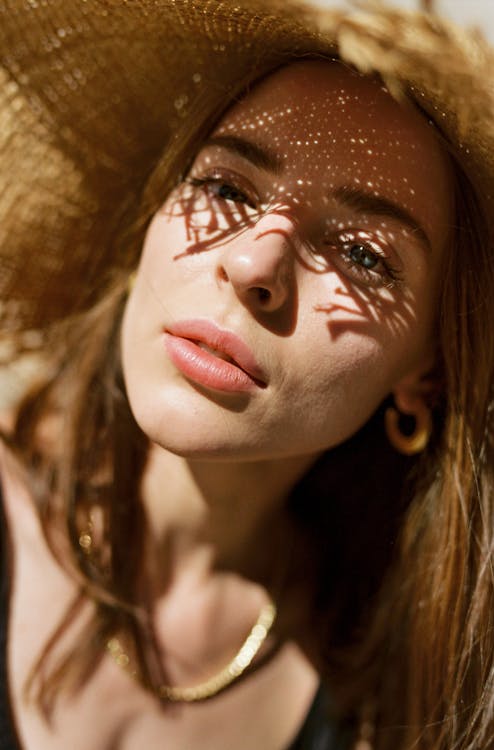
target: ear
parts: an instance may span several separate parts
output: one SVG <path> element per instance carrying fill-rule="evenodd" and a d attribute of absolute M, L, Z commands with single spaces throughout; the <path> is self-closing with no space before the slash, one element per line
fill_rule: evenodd
<path fill-rule="evenodd" d="M 421 452 L 426 448 L 433 429 L 431 408 L 438 390 L 438 380 L 430 368 L 422 368 L 409 373 L 393 388 L 392 392 L 396 408 L 388 407 L 385 411 L 384 420 L 387 437 L 392 446 L 399 452 L 410 456 Z M 400 422 L 400 415 L 413 417 L 414 426 L 411 433 Z"/>
<path fill-rule="evenodd" d="M 425 409 L 430 410 L 431 406 L 436 400 L 439 389 L 439 384 L 437 374 L 434 370 L 434 365 L 433 361 L 429 361 L 424 365 L 409 373 L 392 389 L 392 393 L 397 409 L 404 414 L 415 415 Z"/>

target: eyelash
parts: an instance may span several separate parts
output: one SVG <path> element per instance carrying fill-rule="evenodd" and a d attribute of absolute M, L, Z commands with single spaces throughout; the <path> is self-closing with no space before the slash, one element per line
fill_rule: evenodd
<path fill-rule="evenodd" d="M 359 230 L 345 230 L 324 241 L 324 246 L 333 248 L 339 253 L 347 271 L 359 282 L 368 286 L 393 288 L 403 283 L 403 277 L 399 270 L 394 266 L 380 245 L 366 232 Z M 185 182 L 194 187 L 213 194 L 217 198 L 233 204 L 242 204 L 252 209 L 259 209 L 259 200 L 253 197 L 252 192 L 238 186 L 235 176 L 216 169 L 200 177 L 187 177 Z M 377 261 L 377 265 L 381 267 L 383 271 L 377 271 L 365 267 L 353 259 L 350 254 L 353 248 L 357 246 L 371 254 Z M 227 188 L 239 198 L 226 197 L 213 192 L 214 188 L 223 188 Z M 338 261 L 333 264 L 339 266 Z M 346 254 L 341 253 L 342 249 Z"/>
<path fill-rule="evenodd" d="M 219 195 L 214 196 L 220 199 L 228 202 L 245 204 L 250 208 L 254 209 L 258 208 L 258 201 L 251 195 L 249 195 L 247 190 L 236 185 L 233 175 L 226 176 L 220 172 L 216 170 L 201 177 L 191 177 L 187 178 L 186 182 L 194 187 L 197 187 L 209 192 L 215 186 L 220 187 L 225 186 L 229 188 L 240 196 L 242 200 L 237 200 Z"/>
<path fill-rule="evenodd" d="M 383 286 L 389 289 L 397 286 L 403 283 L 403 276 L 399 269 L 393 264 L 381 245 L 367 232 L 360 230 L 346 230 L 336 234 L 330 240 L 325 240 L 324 244 L 338 252 L 343 249 L 346 253 L 340 255 L 348 270 L 366 284 L 374 286 Z M 376 267 L 381 267 L 382 271 L 367 268 L 356 261 L 350 254 L 354 248 L 359 248 L 376 260 Z"/>

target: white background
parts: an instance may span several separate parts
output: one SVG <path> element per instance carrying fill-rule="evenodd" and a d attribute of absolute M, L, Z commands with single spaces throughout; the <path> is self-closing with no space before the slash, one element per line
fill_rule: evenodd
<path fill-rule="evenodd" d="M 485 35 L 494 43 L 494 0 L 435 0 L 435 9 L 439 12 L 462 24 L 474 25 L 482 29 Z M 419 7 L 419 0 L 388 0 L 391 4 L 410 9 L 415 9 Z M 329 0 L 312 0 L 323 6 L 336 7 L 344 5 L 343 1 Z"/>

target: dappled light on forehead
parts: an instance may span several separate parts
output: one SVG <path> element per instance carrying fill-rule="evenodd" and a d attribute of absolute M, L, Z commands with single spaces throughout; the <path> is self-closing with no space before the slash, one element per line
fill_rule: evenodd
<path fill-rule="evenodd" d="M 433 126 L 416 112 L 410 104 L 398 104 L 380 82 L 360 75 L 338 63 L 297 63 L 280 70 L 263 81 L 230 111 L 217 129 L 216 134 L 237 134 L 248 140 L 263 142 L 263 134 L 269 133 L 269 141 L 285 164 L 285 178 L 296 177 L 289 187 L 283 179 L 274 188 L 279 194 L 299 200 L 308 198 L 306 188 L 316 179 L 327 192 L 342 185 L 358 186 L 367 192 L 395 200 L 408 212 L 421 214 L 426 232 L 435 219 L 431 215 L 430 196 L 423 192 L 423 182 L 437 181 L 437 189 L 442 188 L 440 174 L 445 158 L 439 148 Z M 326 79 L 326 90 L 322 92 L 318 85 L 322 78 Z M 285 85 L 290 74 L 291 88 Z"/>

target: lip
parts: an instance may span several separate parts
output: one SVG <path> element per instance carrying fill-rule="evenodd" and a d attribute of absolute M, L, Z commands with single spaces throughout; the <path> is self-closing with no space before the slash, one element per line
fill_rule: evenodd
<path fill-rule="evenodd" d="M 237 335 L 230 331 L 223 330 L 210 320 L 197 319 L 180 321 L 166 327 L 164 333 L 165 347 L 170 358 L 175 365 L 186 377 L 199 384 L 218 390 L 228 392 L 244 392 L 266 387 L 266 377 L 247 344 Z M 203 344 L 222 355 L 228 356 L 231 362 L 201 348 L 199 344 Z"/>

